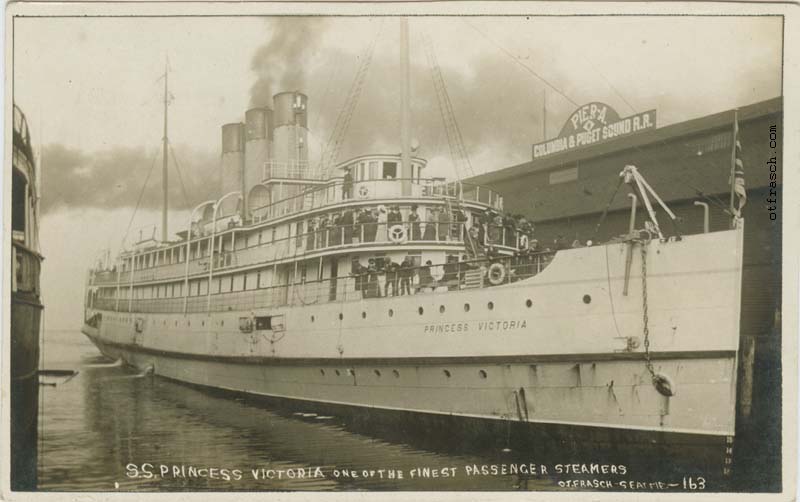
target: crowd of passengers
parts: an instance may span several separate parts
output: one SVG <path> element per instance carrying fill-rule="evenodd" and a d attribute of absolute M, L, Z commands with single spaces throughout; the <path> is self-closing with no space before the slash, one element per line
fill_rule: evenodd
<path fill-rule="evenodd" d="M 560 235 L 548 247 L 540 247 L 536 240 L 532 240 L 527 248 L 516 250 L 511 256 L 500 253 L 494 245 L 487 246 L 485 254 L 471 259 L 465 254 L 460 256 L 448 255 L 444 264 L 433 264 L 431 260 L 420 266 L 415 265 L 412 256 L 407 256 L 398 264 L 389 257 L 378 259 L 370 258 L 366 267 L 358 261 L 353 262 L 350 275 L 355 278 L 355 289 L 363 294 L 364 298 L 407 295 L 433 291 L 440 287 L 445 287 L 449 290 L 464 289 L 467 285 L 467 276 L 470 270 L 480 274 L 482 285 L 488 269 L 497 262 L 506 267 L 506 279 L 501 282 L 513 282 L 534 276 L 551 260 L 556 251 L 570 247 Z"/>
<path fill-rule="evenodd" d="M 423 219 L 419 213 L 419 208 L 415 203 L 405 216 L 397 205 L 390 206 L 388 210 L 382 205 L 357 209 L 346 209 L 340 212 L 317 217 L 308 221 L 305 246 L 307 250 L 319 249 L 326 247 L 365 242 L 406 241 L 459 241 L 465 238 L 465 230 L 474 243 L 482 246 L 497 245 L 515 248 L 520 244 L 518 237 L 523 241 L 532 241 L 534 226 L 521 215 L 505 215 L 491 208 L 479 214 L 472 213 L 471 223 L 465 212 L 457 208 L 450 211 L 444 207 L 434 206 L 429 209 L 429 218 Z M 401 238 L 391 236 L 396 225 L 401 225 L 404 233 Z"/>

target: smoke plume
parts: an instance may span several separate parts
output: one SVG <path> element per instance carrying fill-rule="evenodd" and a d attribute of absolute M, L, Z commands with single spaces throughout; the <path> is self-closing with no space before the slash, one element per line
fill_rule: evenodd
<path fill-rule="evenodd" d="M 251 68 L 257 78 L 251 89 L 250 106 L 271 106 L 273 95 L 278 92 L 305 89 L 307 82 L 307 70 L 309 66 L 309 60 L 318 54 L 325 27 L 325 20 L 321 18 L 303 17 L 286 17 L 268 20 L 268 31 L 269 41 L 257 49 L 251 61 Z"/>

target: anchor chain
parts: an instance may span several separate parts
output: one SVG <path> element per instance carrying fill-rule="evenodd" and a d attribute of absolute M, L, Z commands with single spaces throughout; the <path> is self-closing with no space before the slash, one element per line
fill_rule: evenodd
<path fill-rule="evenodd" d="M 647 248 L 651 238 L 641 239 L 642 277 L 643 320 L 644 350 L 645 348 L 645 366 L 651 377 L 651 381 L 656 390 L 664 396 L 669 397 L 673 396 L 675 392 L 674 386 L 671 380 L 666 376 L 661 374 L 657 374 L 654 369 L 650 352 L 648 305 L 647 274 Z"/>
<path fill-rule="evenodd" d="M 648 240 L 641 240 L 642 275 L 642 287 L 643 309 L 643 327 L 645 358 L 645 365 L 649 373 L 655 386 L 658 379 L 654 370 L 649 349 L 650 345 L 648 320 L 648 303 L 647 280 L 647 248 Z"/>

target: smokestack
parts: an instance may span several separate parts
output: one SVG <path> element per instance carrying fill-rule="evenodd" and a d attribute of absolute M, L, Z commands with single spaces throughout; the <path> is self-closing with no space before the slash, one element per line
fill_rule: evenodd
<path fill-rule="evenodd" d="M 231 123 L 222 126 L 222 144 L 221 181 L 222 195 L 235 191 L 239 191 L 244 192 L 244 124 L 240 123 Z"/>
<path fill-rule="evenodd" d="M 307 121 L 307 96 L 299 92 L 282 92 L 273 96 L 274 107 L 273 160 L 277 168 L 282 173 L 273 172 L 272 177 L 297 178 L 304 178 L 307 173 L 308 149 L 307 140 L 308 136 Z"/>
<path fill-rule="evenodd" d="M 273 111 L 267 108 L 252 108 L 245 113 L 244 184 L 244 201 L 245 213 L 249 218 L 252 202 L 250 198 L 250 193 L 266 176 L 265 165 L 271 160 Z"/>

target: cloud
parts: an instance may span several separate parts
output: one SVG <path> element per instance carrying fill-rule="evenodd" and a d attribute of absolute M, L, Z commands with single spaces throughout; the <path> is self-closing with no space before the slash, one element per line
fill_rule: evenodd
<path fill-rule="evenodd" d="M 161 176 L 161 151 L 142 148 L 116 147 L 96 152 L 87 152 L 55 144 L 44 146 L 42 157 L 42 212 L 46 214 L 63 208 L 100 208 L 111 209 L 125 207 L 135 207 L 141 193 L 140 207 L 144 209 L 160 208 L 162 203 Z M 185 209 L 198 201 L 205 200 L 217 194 L 219 190 L 219 159 L 218 155 L 186 148 L 179 145 L 173 148 L 180 168 L 180 177 L 174 161 L 170 156 L 169 183 L 169 199 L 172 209 Z M 147 183 L 146 189 L 142 192 L 146 179 Z"/>

